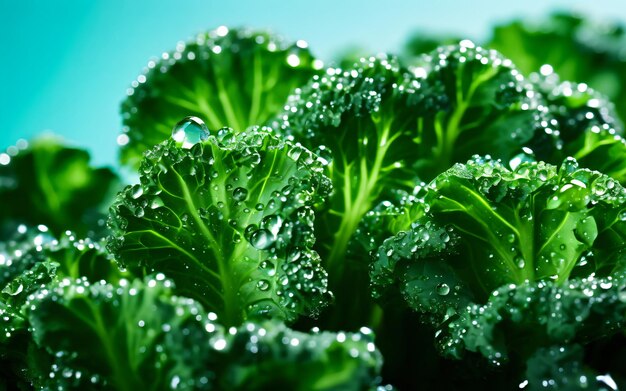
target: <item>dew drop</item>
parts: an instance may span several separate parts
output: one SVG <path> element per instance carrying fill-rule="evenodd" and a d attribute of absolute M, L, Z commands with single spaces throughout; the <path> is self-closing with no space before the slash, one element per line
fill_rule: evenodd
<path fill-rule="evenodd" d="M 611 288 L 612 287 L 612 283 L 609 281 L 603 281 L 605 282 L 601 282 L 600 285 L 601 288 L 606 290 Z"/>
<path fill-rule="evenodd" d="M 260 229 L 252 233 L 249 240 L 253 247 L 262 250 L 266 249 L 272 245 L 274 241 L 271 233 L 266 229 Z"/>
<path fill-rule="evenodd" d="M 165 205 L 164 204 L 163 200 L 160 197 L 156 196 L 156 197 L 152 199 L 150 206 L 151 209 L 156 209 Z"/>
<path fill-rule="evenodd" d="M 133 199 L 137 199 L 143 195 L 143 188 L 139 184 L 135 185 L 131 188 L 132 196 Z"/>
<path fill-rule="evenodd" d="M 245 201 L 245 200 L 247 197 L 248 193 L 247 189 L 246 189 L 242 187 L 238 187 L 233 190 L 233 197 L 236 201 L 241 202 Z"/>
<path fill-rule="evenodd" d="M 271 234 L 275 237 L 277 236 L 279 232 L 283 222 L 282 218 L 278 215 L 270 215 L 265 217 L 262 221 L 262 227 L 266 229 L 271 232 Z"/>
<path fill-rule="evenodd" d="M 227 145 L 233 143 L 235 139 L 235 137 L 231 131 L 227 128 L 223 128 L 218 131 L 217 135 L 217 139 L 219 143 L 223 145 Z"/>
<path fill-rule="evenodd" d="M 298 144 L 293 147 L 287 152 L 288 156 L 295 161 L 297 161 L 302 153 L 303 152 L 303 148 Z"/>
<path fill-rule="evenodd" d="M 450 291 L 450 287 L 445 283 L 441 283 L 436 286 L 436 293 L 441 296 L 446 296 Z"/>
<path fill-rule="evenodd" d="M 259 280 L 257 284 L 257 288 L 262 291 L 265 291 L 269 289 L 269 285 L 270 285 L 268 281 L 266 280 Z"/>
<path fill-rule="evenodd" d="M 208 139 L 209 132 L 207 127 L 203 121 L 196 117 L 190 116 L 184 118 L 175 125 L 172 131 L 172 138 L 176 141 L 182 144 L 182 148 L 188 149 L 200 142 Z"/>
<path fill-rule="evenodd" d="M 177 389 L 179 384 L 180 384 L 181 380 L 179 376 L 174 376 L 171 380 L 170 384 L 170 388 L 173 389 Z"/>
<path fill-rule="evenodd" d="M 135 217 L 140 218 L 142 218 L 144 216 L 145 212 L 145 210 L 141 207 L 137 207 L 134 212 Z"/>
<path fill-rule="evenodd" d="M 14 296 L 18 295 L 22 292 L 24 288 L 22 284 L 17 285 L 19 286 L 14 287 L 10 286 L 13 284 L 10 284 L 1 292 L 6 293 L 12 296 Z"/>

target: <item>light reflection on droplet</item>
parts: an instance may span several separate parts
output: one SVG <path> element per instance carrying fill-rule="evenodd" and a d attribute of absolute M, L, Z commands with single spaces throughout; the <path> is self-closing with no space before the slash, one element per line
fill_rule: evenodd
<path fill-rule="evenodd" d="M 194 145 L 207 139 L 208 139 L 209 133 L 208 129 L 202 120 L 194 116 L 190 116 L 184 118 L 175 125 L 172 131 L 172 137 L 176 142 L 182 143 L 182 147 L 188 149 Z"/>
<path fill-rule="evenodd" d="M 224 26 L 220 26 L 215 30 L 218 36 L 223 37 L 227 35 L 229 31 L 228 27 Z"/>
<path fill-rule="evenodd" d="M 287 58 L 287 62 L 290 66 L 295 67 L 297 67 L 299 64 L 300 66 L 300 58 L 295 54 L 289 54 Z"/>

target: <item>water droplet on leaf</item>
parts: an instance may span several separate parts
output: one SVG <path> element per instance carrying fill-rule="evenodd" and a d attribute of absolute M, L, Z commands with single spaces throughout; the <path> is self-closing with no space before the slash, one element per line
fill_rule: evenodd
<path fill-rule="evenodd" d="M 253 247 L 262 250 L 266 249 L 272 245 L 274 241 L 271 233 L 266 229 L 260 229 L 252 233 L 249 240 Z"/>
<path fill-rule="evenodd" d="M 196 117 L 189 116 L 178 122 L 174 127 L 172 131 L 172 138 L 176 141 L 182 144 L 182 148 L 188 149 L 200 142 L 208 139 L 209 133 L 208 128 L 202 120 Z"/>
<path fill-rule="evenodd" d="M 246 189 L 242 187 L 238 187 L 233 190 L 233 197 L 236 201 L 241 202 L 245 201 L 245 200 L 247 197 L 248 193 L 247 189 Z"/>
<path fill-rule="evenodd" d="M 441 283 L 436 286 L 436 293 L 441 296 L 446 296 L 450 291 L 450 287 L 445 283 Z"/>

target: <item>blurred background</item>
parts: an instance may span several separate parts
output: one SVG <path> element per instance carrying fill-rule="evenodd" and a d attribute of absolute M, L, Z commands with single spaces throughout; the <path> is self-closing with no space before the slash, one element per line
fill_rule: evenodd
<path fill-rule="evenodd" d="M 307 40 L 313 53 L 328 63 L 352 48 L 374 52 L 398 52 L 416 30 L 444 36 L 469 38 L 481 42 L 489 40 L 494 25 L 507 23 L 516 18 L 531 20 L 544 18 L 555 10 L 576 12 L 592 19 L 615 22 L 626 22 L 626 5 L 623 0 L 506 2 L 491 0 L 464 2 L 445 0 L 436 1 L 392 0 L 383 2 L 347 0 L 341 1 L 319 0 L 314 2 L 274 0 L 262 1 L 127 1 L 121 0 L 97 1 L 59 0 L 50 2 L 29 0 L 14 1 L 0 0 L 0 42 L 4 52 L 0 57 L 0 145 L 2 151 L 22 138 L 29 139 L 43 132 L 51 132 L 61 135 L 72 144 L 89 149 L 94 164 L 116 166 L 117 145 L 116 140 L 121 128 L 119 106 L 131 81 L 135 79 L 151 57 L 173 49 L 178 41 L 188 39 L 197 33 L 222 25 L 268 28 L 292 40 Z"/>

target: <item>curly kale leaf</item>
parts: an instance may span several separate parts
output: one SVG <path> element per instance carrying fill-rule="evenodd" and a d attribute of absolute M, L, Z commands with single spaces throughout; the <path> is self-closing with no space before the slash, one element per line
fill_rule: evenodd
<path fill-rule="evenodd" d="M 65 280 L 45 292 L 38 293 L 31 300 L 30 317 L 36 341 L 55 355 L 56 359 L 44 384 L 51 388 L 79 389 L 90 388 L 125 390 L 141 389 L 150 390 L 178 389 L 191 390 L 266 390 L 274 387 L 293 390 L 360 390 L 374 387 L 380 380 L 381 357 L 374 345 L 371 330 L 363 328 L 359 333 L 304 333 L 291 330 L 277 320 L 257 324 L 248 322 L 227 331 L 218 324 L 216 313 L 207 313 L 193 300 L 172 296 L 171 283 L 160 273 L 144 281 L 137 280 L 131 283 L 122 280 L 116 285 Z"/>
<path fill-rule="evenodd" d="M 626 142 L 623 137 L 623 127 L 616 114 L 614 105 L 603 95 L 583 84 L 568 82 L 560 82 L 557 74 L 544 72 L 544 74 L 533 74 L 530 78 L 538 87 L 547 101 L 550 114 L 556 120 L 559 134 L 559 148 L 550 150 L 550 154 L 545 156 L 538 155 L 542 160 L 552 163 L 559 163 L 567 157 L 574 157 L 581 166 L 599 171 L 616 179 L 623 184 L 626 180 Z"/>
<path fill-rule="evenodd" d="M 105 252 L 100 243 L 88 239 L 80 240 L 72 233 L 63 234 L 57 239 L 52 237 L 45 226 L 40 225 L 37 230 L 20 227 L 19 233 L 7 242 L 0 243 L 0 365 L 4 368 L 2 372 L 4 378 L 9 379 L 13 382 L 22 381 L 41 376 L 41 371 L 47 371 L 46 364 L 51 358 L 34 345 L 29 329 L 30 325 L 27 315 L 25 305 L 32 294 L 51 285 L 64 278 L 83 278 L 92 282 L 104 280 L 115 282 L 131 274 L 121 271 Z"/>
<path fill-rule="evenodd" d="M 286 389 L 293 390 L 354 390 L 373 389 L 380 380 L 379 376 L 382 359 L 374 344 L 374 338 L 369 329 L 363 328 L 357 333 L 336 333 L 315 331 L 309 334 L 291 330 L 283 325 L 275 322 L 267 322 L 259 324 L 247 323 L 240 327 L 236 332 L 225 337 L 224 349 L 218 352 L 215 358 L 215 369 L 221 389 L 244 390 Z"/>
<path fill-rule="evenodd" d="M 115 282 L 132 274 L 127 271 L 120 270 L 117 265 L 104 250 L 104 246 L 100 242 L 87 239 L 77 239 L 75 234 L 69 232 L 62 235 L 57 239 L 50 235 L 45 227 L 41 226 L 37 229 L 26 229 L 11 240 L 0 244 L 0 306 L 3 316 L 1 322 L 0 342 L 10 341 L 16 331 L 25 331 L 28 326 L 23 306 L 29 295 L 55 281 L 65 278 L 75 279 L 83 278 L 91 282 L 105 281 Z"/>
<path fill-rule="evenodd" d="M 439 329 L 437 342 L 439 347 L 448 354 L 458 358 L 464 357 L 466 351 L 479 352 L 490 361 L 497 365 L 510 361 L 522 361 L 553 345 L 576 343 L 584 347 L 602 337 L 611 336 L 621 332 L 624 326 L 624 316 L 626 312 L 626 281 L 623 273 L 601 278 L 591 277 L 570 280 L 565 286 L 552 281 L 528 282 L 517 285 L 513 284 L 503 286 L 493 292 L 485 305 L 471 304 L 457 316 L 453 317 Z"/>
<path fill-rule="evenodd" d="M 100 234 L 104 227 L 104 206 L 117 190 L 118 177 L 109 168 L 93 168 L 89 166 L 89 155 L 86 151 L 64 146 L 58 138 L 51 136 L 43 136 L 29 143 L 21 142 L 7 150 L 14 156 L 6 155 L 9 159 L 8 164 L 0 164 L 0 228 L 5 232 L 0 232 L 1 237 L 7 238 L 7 232 L 11 232 L 20 224 L 35 226 L 41 224 L 47 226 L 54 235 L 59 235 L 68 230 L 74 231 L 81 237 L 91 234 Z"/>
<path fill-rule="evenodd" d="M 449 323 L 439 336 L 439 342 L 448 352 L 460 357 L 463 347 L 471 351 L 478 351 L 495 362 L 506 360 L 510 352 L 526 357 L 539 346 L 548 346 L 552 343 L 575 341 L 584 342 L 615 333 L 624 325 L 623 319 L 626 308 L 626 301 L 623 292 L 626 288 L 623 274 L 600 278 L 590 277 L 573 280 L 564 285 L 549 281 L 530 283 L 505 285 L 494 291 L 485 306 L 474 304 L 465 309 L 462 318 Z M 522 340 L 527 340 L 523 345 L 518 345 Z M 472 326 L 461 331 L 467 324 Z M 464 334 L 463 338 L 458 337 L 460 333 Z"/>
<path fill-rule="evenodd" d="M 321 69 L 322 63 L 311 55 L 304 41 L 288 42 L 272 34 L 244 29 L 229 29 L 223 26 L 198 36 L 188 43 L 179 42 L 175 51 L 164 53 L 161 59 L 150 60 L 147 67 L 128 90 L 128 97 L 122 104 L 124 131 L 121 139 L 121 162 L 135 166 L 139 164 L 142 153 L 170 135 L 171 128 L 181 117 L 192 116 L 204 118 L 211 130 L 229 126 L 241 132 L 251 125 L 264 125 L 282 109 L 289 94 Z"/>
<path fill-rule="evenodd" d="M 131 282 L 123 280 L 114 285 L 103 282 L 92 284 L 83 279 L 77 280 L 64 279 L 45 290 L 34 294 L 28 303 L 33 335 L 37 343 L 54 355 L 55 359 L 49 370 L 50 374 L 41 380 L 50 389 L 68 389 L 147 390 L 184 389 L 193 390 L 210 389 L 211 371 L 201 359 L 205 351 L 199 343 L 206 341 L 219 330 L 199 304 L 190 299 L 172 297 L 170 288 L 171 284 L 161 273 L 153 278 Z"/>
<path fill-rule="evenodd" d="M 314 155 L 303 147 L 279 139 L 266 128 L 253 128 L 235 135 L 227 128 L 192 146 L 170 139 L 147 152 L 140 170 L 140 184 L 128 187 L 120 193 L 111 209 L 110 224 L 114 232 L 109 241 L 109 248 L 123 264 L 145 267 L 149 272 L 160 271 L 176 281 L 178 293 L 198 300 L 208 309 L 217 313 L 226 325 L 239 325 L 246 319 L 262 316 L 292 321 L 301 314 L 317 314 L 331 295 L 326 288 L 326 272 L 321 268 L 318 254 L 311 248 L 315 241 L 313 233 L 313 206 L 323 200 L 330 190 L 330 185 Z"/>
<path fill-rule="evenodd" d="M 329 272 L 331 288 L 337 297 L 338 311 L 343 314 L 351 304 L 341 304 L 347 284 L 345 280 L 356 281 L 360 275 L 366 280 L 366 253 L 347 255 L 351 241 L 362 219 L 372 207 L 387 198 L 393 189 L 412 191 L 417 178 L 429 179 L 448 168 L 454 162 L 465 160 L 477 152 L 492 153 L 497 157 L 511 158 L 532 140 L 547 137 L 545 105 L 541 105 L 541 98 L 506 59 L 495 52 L 476 47 L 467 40 L 458 45 L 442 48 L 424 59 L 424 65 L 411 71 L 400 66 L 395 59 L 383 57 L 364 59 L 354 69 L 344 70 L 329 69 L 325 75 L 317 77 L 291 97 L 282 118 L 284 131 L 328 161 L 327 172 L 333 183 L 335 190 L 327 209 L 318 217 L 319 251 Z M 356 310 L 357 325 L 359 314 L 367 316 L 368 311 Z"/>
<path fill-rule="evenodd" d="M 587 20 L 580 16 L 561 13 L 555 13 L 548 18 L 539 22 L 518 20 L 496 27 L 488 46 L 500 51 L 514 62 L 525 75 L 533 72 L 553 70 L 564 79 L 586 84 L 608 96 L 616 105 L 620 118 L 626 121 L 626 91 L 621 87 L 624 83 L 626 72 L 626 61 L 623 55 L 623 49 L 626 38 L 624 26 L 616 23 L 598 22 Z"/>
<path fill-rule="evenodd" d="M 422 65 L 412 68 L 413 72 L 424 77 L 423 88 L 430 101 L 438 101 L 438 106 L 426 111 L 420 116 L 418 126 L 419 155 L 421 159 L 416 166 L 421 179 L 430 180 L 457 162 L 465 161 L 475 154 L 489 155 L 497 159 L 507 159 L 515 155 L 525 146 L 543 142 L 547 148 L 556 148 L 552 117 L 548 115 L 544 100 L 531 83 L 526 81 L 510 60 L 495 51 L 479 47 L 465 39 L 457 45 L 441 47 L 421 60 Z"/>
<path fill-rule="evenodd" d="M 424 208 L 423 201 L 420 196 L 426 186 L 425 182 L 415 187 L 411 193 L 401 190 L 392 191 L 388 199 L 381 202 L 365 214 L 360 223 L 354 235 L 354 239 L 351 243 L 350 251 L 354 253 L 364 253 L 371 254 L 375 252 L 385 239 L 393 235 L 398 232 L 410 229 L 412 223 L 424 214 Z"/>
<path fill-rule="evenodd" d="M 579 168 L 573 159 L 567 159 L 560 168 L 543 163 L 523 163 L 514 170 L 509 170 L 497 161 L 478 158 L 463 165 L 458 164 L 432 181 L 424 198 L 429 213 L 414 222 L 410 233 L 400 232 L 400 236 L 389 240 L 380 250 L 376 267 L 385 264 L 380 271 L 393 271 L 396 262 L 404 260 L 404 256 L 385 256 L 402 236 L 408 234 L 428 237 L 421 251 L 435 251 L 441 243 L 433 241 L 431 233 L 447 231 L 451 239 L 440 248 L 444 253 L 455 251 L 461 256 L 444 257 L 445 261 L 464 282 L 464 286 L 478 299 L 488 297 L 493 290 L 505 284 L 548 279 L 563 283 L 571 277 L 598 272 L 608 275 L 621 264 L 621 240 L 626 226 L 621 217 L 626 208 L 624 190 L 617 181 L 598 172 Z M 400 242 L 399 251 L 404 252 L 404 244 Z M 421 258 L 417 254 L 412 263 Z M 581 265 L 582 258 L 588 260 Z"/>
<path fill-rule="evenodd" d="M 511 352 L 518 357 L 526 357 L 539 347 L 578 339 L 583 343 L 602 335 L 610 335 L 621 327 L 624 310 L 620 295 L 625 262 L 626 212 L 626 192 L 617 181 L 596 171 L 581 169 L 573 159 L 566 160 L 560 168 L 540 162 L 522 164 L 512 171 L 496 161 L 477 158 L 463 165 L 458 164 L 432 181 L 424 197 L 425 214 L 416 220 L 408 231 L 401 231 L 384 242 L 370 271 L 375 292 L 393 288 L 402 292 L 411 307 L 425 313 L 439 328 L 440 347 L 454 356 L 460 356 L 463 349 L 479 352 L 493 360 L 504 360 Z"/>
<path fill-rule="evenodd" d="M 585 355 L 585 350 L 582 346 L 574 344 L 558 345 L 540 349 L 527 361 L 525 377 L 517 386 L 521 389 L 532 391 L 549 388 L 568 391 L 582 390 L 607 391 L 620 389 L 624 386 L 623 379 L 615 378 L 609 373 L 605 373 L 587 365 Z"/>

